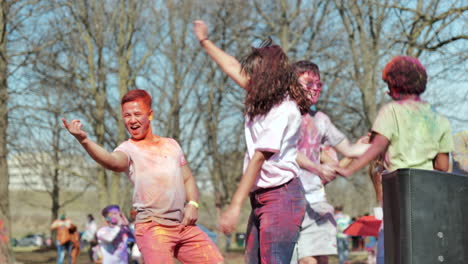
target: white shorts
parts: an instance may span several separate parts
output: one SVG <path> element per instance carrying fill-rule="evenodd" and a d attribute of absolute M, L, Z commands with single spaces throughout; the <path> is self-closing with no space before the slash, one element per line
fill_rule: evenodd
<path fill-rule="evenodd" d="M 293 256 L 290 263 L 298 263 L 299 259 L 310 256 L 322 256 L 335 255 L 337 254 L 336 235 L 337 231 L 336 227 L 336 223 L 334 219 L 334 208 L 329 204 L 325 202 L 318 202 L 320 203 L 308 204 L 307 206 L 298 241 L 294 250 Z"/>

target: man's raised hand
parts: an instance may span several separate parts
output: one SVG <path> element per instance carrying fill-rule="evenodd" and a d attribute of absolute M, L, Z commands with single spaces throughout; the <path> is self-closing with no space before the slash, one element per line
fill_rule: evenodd
<path fill-rule="evenodd" d="M 207 39 L 207 33 L 208 29 L 206 24 L 204 21 L 200 20 L 196 20 L 193 22 L 194 28 L 194 32 L 198 40 L 201 41 Z"/>
<path fill-rule="evenodd" d="M 71 134 L 81 143 L 87 138 L 87 133 L 82 130 L 83 124 L 77 119 L 72 120 L 70 123 L 64 118 L 62 118 L 63 125 L 69 132 Z"/>

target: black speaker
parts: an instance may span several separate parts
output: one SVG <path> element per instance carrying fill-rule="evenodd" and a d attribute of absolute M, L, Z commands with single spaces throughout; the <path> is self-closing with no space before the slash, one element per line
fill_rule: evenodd
<path fill-rule="evenodd" d="M 413 169 L 400 169 L 396 171 L 382 176 L 383 194 L 385 264 L 413 264 L 442 263 L 459 264 L 468 263 L 468 176 L 432 171 Z"/>

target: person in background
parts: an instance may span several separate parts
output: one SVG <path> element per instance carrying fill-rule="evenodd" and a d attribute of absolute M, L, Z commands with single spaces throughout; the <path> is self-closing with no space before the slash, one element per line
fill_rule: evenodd
<path fill-rule="evenodd" d="M 76 225 L 72 224 L 70 228 L 69 227 L 70 237 L 71 248 L 72 247 L 70 254 L 71 258 L 71 264 L 76 264 L 77 258 L 80 252 L 80 235 L 79 233 Z"/>
<path fill-rule="evenodd" d="M 92 260 L 92 247 L 98 242 L 94 240 L 97 229 L 97 224 L 92 214 L 88 214 L 87 216 L 87 220 L 86 224 L 85 229 L 81 236 L 81 248 L 83 249 L 87 246 L 89 246 L 88 253 L 90 260 Z"/>
<path fill-rule="evenodd" d="M 68 256 L 68 263 L 71 264 L 71 256 L 72 244 L 70 240 L 71 238 L 70 233 L 70 229 L 72 225 L 72 221 L 67 218 L 65 214 L 61 214 L 59 219 L 54 220 L 50 227 L 50 228 L 56 232 L 56 237 L 55 244 L 57 248 L 57 264 L 63 264 L 66 253 Z"/>
<path fill-rule="evenodd" d="M 105 219 L 107 225 L 100 228 L 97 232 L 97 237 L 100 247 L 103 259 L 102 264 L 128 264 L 128 259 L 127 242 L 128 238 L 133 236 L 128 225 L 128 221 L 124 215 L 122 214 L 118 205 L 109 205 L 102 210 L 102 215 Z"/>
<path fill-rule="evenodd" d="M 336 206 L 335 209 L 335 215 L 334 215 L 337 226 L 337 236 L 336 234 L 339 263 L 343 264 L 348 260 L 349 254 L 349 237 L 343 232 L 351 223 L 351 217 L 343 212 L 343 207 L 341 206 Z"/>
<path fill-rule="evenodd" d="M 97 243 L 98 239 L 96 234 L 95 237 L 93 241 L 96 241 L 96 243 L 92 243 L 91 245 L 92 257 L 92 263 L 97 264 L 102 264 L 103 260 L 103 257 L 99 243 Z"/>

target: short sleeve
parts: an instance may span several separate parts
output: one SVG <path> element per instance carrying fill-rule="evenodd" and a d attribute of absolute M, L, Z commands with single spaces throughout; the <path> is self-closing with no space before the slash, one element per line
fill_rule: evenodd
<path fill-rule="evenodd" d="M 372 130 L 384 136 L 390 141 L 394 135 L 397 128 L 397 124 L 395 116 L 395 112 L 390 104 L 387 104 L 381 108 L 378 114 L 372 127 Z"/>
<path fill-rule="evenodd" d="M 171 139 L 172 143 L 175 145 L 177 154 L 178 155 L 178 159 L 179 161 L 180 167 L 187 165 L 188 162 L 187 161 L 183 152 L 182 148 L 181 148 L 179 143 L 174 139 Z"/>
<path fill-rule="evenodd" d="M 180 165 L 181 167 L 187 164 L 187 162 L 183 153 L 181 151 L 180 160 Z"/>
<path fill-rule="evenodd" d="M 255 150 L 262 151 L 266 151 L 276 153 L 280 151 L 285 131 L 288 125 L 289 115 L 292 113 L 280 111 L 278 110 L 289 110 L 285 107 L 276 109 L 273 113 L 272 111 L 269 112 L 262 121 L 253 121 L 263 123 L 259 126 L 263 128 L 258 135 L 258 139 L 255 145 Z"/>
<path fill-rule="evenodd" d="M 127 157 L 128 163 L 128 168 L 126 172 L 125 170 L 125 173 L 130 179 L 133 183 L 133 173 L 135 168 L 134 166 L 134 162 L 132 158 L 132 144 L 127 141 L 124 142 L 114 149 L 114 152 L 118 152 L 117 151 L 125 153 Z"/>
<path fill-rule="evenodd" d="M 127 157 L 127 163 L 130 167 L 131 161 L 131 154 L 129 148 L 128 142 L 124 142 L 114 149 L 114 152 L 118 152 L 117 151 L 125 153 Z"/>
<path fill-rule="evenodd" d="M 322 129 L 323 139 L 321 143 L 332 146 L 335 146 L 341 142 L 346 138 L 344 134 L 332 123 L 330 119 L 326 114 L 320 112 L 316 114 L 316 118 L 320 118 L 320 129 Z"/>
<path fill-rule="evenodd" d="M 446 118 L 442 117 L 441 124 L 442 132 L 441 137 L 439 143 L 439 148 L 438 152 L 441 153 L 449 153 L 453 151 L 454 149 L 454 145 L 453 138 L 449 121 Z"/>

